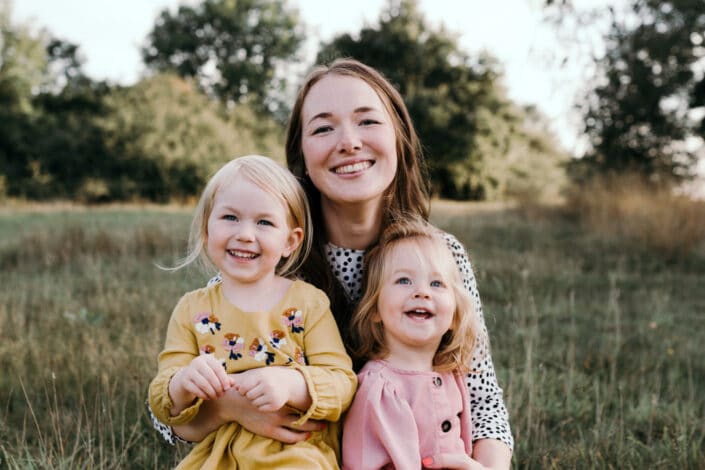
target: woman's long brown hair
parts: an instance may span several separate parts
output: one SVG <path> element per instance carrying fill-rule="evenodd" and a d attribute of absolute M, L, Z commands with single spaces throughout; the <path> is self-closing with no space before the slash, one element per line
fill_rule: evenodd
<path fill-rule="evenodd" d="M 311 72 L 300 89 L 289 119 L 286 140 L 286 154 L 288 167 L 301 181 L 309 200 L 313 225 L 313 245 L 309 256 L 299 271 L 304 278 L 327 293 L 331 301 L 331 308 L 346 344 L 350 345 L 349 324 L 355 306 L 346 296 L 342 286 L 334 275 L 325 255 L 326 233 L 321 208 L 321 194 L 307 175 L 302 147 L 302 106 L 311 88 L 325 76 L 338 75 L 358 78 L 370 85 L 380 98 L 392 119 L 395 130 L 398 163 L 396 176 L 382 198 L 384 210 L 382 228 L 391 222 L 394 214 L 405 213 L 428 220 L 430 201 L 427 173 L 421 145 L 402 97 L 390 82 L 378 71 L 358 61 L 351 59 L 339 59 L 326 66 L 319 66 Z"/>

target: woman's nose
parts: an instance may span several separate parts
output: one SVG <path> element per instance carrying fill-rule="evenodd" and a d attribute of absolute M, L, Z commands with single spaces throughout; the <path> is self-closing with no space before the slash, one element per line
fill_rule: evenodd
<path fill-rule="evenodd" d="M 338 152 L 349 153 L 354 152 L 360 150 L 362 146 L 360 138 L 356 129 L 352 126 L 342 126 L 340 138 L 338 142 Z"/>

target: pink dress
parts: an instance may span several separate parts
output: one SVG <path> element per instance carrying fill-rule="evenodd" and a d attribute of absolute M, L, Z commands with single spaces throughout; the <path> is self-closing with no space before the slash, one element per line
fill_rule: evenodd
<path fill-rule="evenodd" d="M 343 468 L 349 470 L 392 468 L 402 470 L 422 468 L 421 459 L 443 453 L 462 453 L 471 454 L 472 444 L 470 405 L 467 388 L 459 374 L 409 371 L 399 369 L 382 360 L 368 361 L 358 375 L 359 386 L 352 405 L 348 411 L 343 430 Z"/>

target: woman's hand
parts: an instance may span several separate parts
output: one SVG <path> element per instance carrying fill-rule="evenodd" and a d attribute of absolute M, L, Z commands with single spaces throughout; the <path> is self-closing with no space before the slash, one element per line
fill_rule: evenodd
<path fill-rule="evenodd" d="M 181 438 L 194 442 L 200 441 L 209 434 L 228 422 L 236 422 L 252 433 L 290 444 L 307 439 L 312 431 L 321 431 L 326 426 L 325 422 L 310 420 L 300 426 L 295 427 L 291 425 L 299 418 L 299 414 L 285 407 L 273 412 L 262 412 L 249 400 L 241 395 L 235 388 L 231 388 L 222 396 L 216 400 L 206 401 L 202 404 L 198 414 L 192 421 L 184 425 L 174 426 L 174 430 Z M 237 381 L 237 375 L 232 375 L 233 379 Z"/>

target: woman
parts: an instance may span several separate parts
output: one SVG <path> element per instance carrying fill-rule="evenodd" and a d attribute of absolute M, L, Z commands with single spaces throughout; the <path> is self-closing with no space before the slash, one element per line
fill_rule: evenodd
<path fill-rule="evenodd" d="M 410 213 L 427 219 L 429 210 L 429 197 L 420 144 L 401 96 L 387 80 L 375 70 L 354 60 L 339 60 L 327 67 L 321 67 L 312 72 L 299 92 L 292 111 L 287 132 L 286 152 L 288 166 L 303 183 L 312 209 L 314 236 L 311 254 L 300 271 L 304 278 L 327 293 L 342 336 L 347 341 L 351 313 L 361 294 L 362 262 L 364 251 L 374 244 L 393 213 Z M 476 349 L 467 379 L 471 400 L 473 435 L 473 458 L 479 467 L 509 468 L 513 443 L 501 390 L 497 383 L 487 340 Z M 317 429 L 322 424 L 310 422 L 296 430 L 290 428 L 296 418 L 284 413 L 260 413 L 234 393 L 228 393 L 225 397 L 209 403 L 189 425 L 175 428 L 176 434 L 187 440 L 197 441 L 225 422 L 236 421 L 252 432 L 286 442 L 294 442 L 306 438 L 307 432 Z M 485 330 L 480 301 L 474 277 L 464 248 L 453 236 L 447 235 L 446 240 L 456 260 L 465 284 L 475 302 L 481 326 Z M 433 467 L 444 467 L 443 455 L 435 457 Z M 166 438 L 171 440 L 171 430 L 161 426 Z"/>

